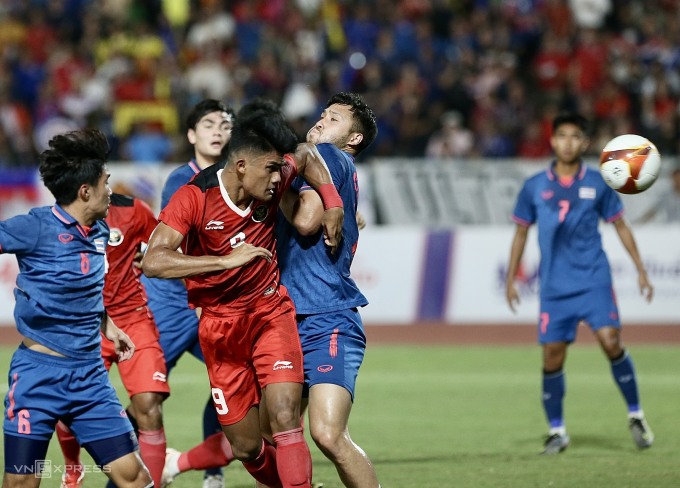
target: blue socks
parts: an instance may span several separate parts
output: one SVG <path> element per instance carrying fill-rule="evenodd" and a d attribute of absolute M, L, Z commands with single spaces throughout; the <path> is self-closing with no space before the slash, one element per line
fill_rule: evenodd
<path fill-rule="evenodd" d="M 627 351 L 624 350 L 621 356 L 611 361 L 611 369 L 613 377 L 621 392 L 627 404 L 629 413 L 636 413 L 640 411 L 640 406 L 638 390 L 635 371 L 633 363 Z"/>
<path fill-rule="evenodd" d="M 542 400 L 547 419 L 551 430 L 564 427 L 563 414 L 563 400 L 565 393 L 565 377 L 562 369 L 555 372 L 543 372 L 543 389 Z"/>

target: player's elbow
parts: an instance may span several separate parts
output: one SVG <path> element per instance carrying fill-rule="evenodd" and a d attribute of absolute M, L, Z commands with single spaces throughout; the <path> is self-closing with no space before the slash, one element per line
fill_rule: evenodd
<path fill-rule="evenodd" d="M 294 224 L 296 229 L 300 235 L 305 236 L 312 236 L 319 232 L 321 227 L 320 222 L 313 221 L 308 219 L 296 219 Z"/>
<path fill-rule="evenodd" d="M 161 277 L 162 271 L 161 265 L 159 267 L 160 260 L 156 258 L 155 254 L 147 252 L 143 259 L 141 264 L 143 273 L 146 277 L 151 278 L 157 278 Z"/>

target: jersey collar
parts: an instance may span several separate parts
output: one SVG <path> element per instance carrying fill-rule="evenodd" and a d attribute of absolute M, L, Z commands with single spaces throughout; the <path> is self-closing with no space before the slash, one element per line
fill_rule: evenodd
<path fill-rule="evenodd" d="M 193 158 L 187 163 L 194 173 L 194 174 L 198 174 L 201 170 L 197 163 L 196 162 Z"/>
<path fill-rule="evenodd" d="M 546 171 L 548 179 L 552 181 L 559 181 L 559 178 L 554 169 L 556 165 L 556 160 L 553 160 L 550 166 Z M 579 163 L 579 169 L 575 176 L 575 180 L 582 180 L 586 173 L 586 166 L 583 162 L 583 159 Z"/>
<path fill-rule="evenodd" d="M 59 205 L 55 203 L 55 204 L 52 208 L 52 212 L 55 217 L 63 223 L 68 226 L 74 225 L 78 230 L 83 237 L 87 237 L 90 232 L 97 226 L 99 221 L 95 221 L 91 228 L 85 227 L 81 225 L 67 212 Z"/>

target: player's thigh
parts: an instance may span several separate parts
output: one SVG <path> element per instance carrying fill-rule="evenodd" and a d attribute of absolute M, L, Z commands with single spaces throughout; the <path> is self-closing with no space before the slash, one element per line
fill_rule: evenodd
<path fill-rule="evenodd" d="M 130 398 L 143 393 L 157 393 L 165 397 L 169 396 L 170 390 L 167 378 L 167 373 L 165 359 L 161 348 L 157 341 L 135 350 L 131 359 L 117 363 L 121 379 L 126 390 Z"/>
<path fill-rule="evenodd" d="M 580 300 L 580 306 L 583 311 L 583 319 L 595 333 L 602 328 L 621 329 L 618 309 L 614 292 L 610 286 L 598 287 L 588 291 Z"/>
<path fill-rule="evenodd" d="M 304 357 L 305 383 L 306 390 L 314 385 L 323 384 L 333 384 L 345 388 L 353 399 L 357 376 L 365 354 L 366 340 L 360 316 L 356 309 L 352 309 L 322 314 L 298 316 L 298 324 Z"/>
<path fill-rule="evenodd" d="M 70 367 L 68 358 L 51 356 L 33 351 L 21 345 L 14 354 L 10 363 L 8 391 L 5 397 L 5 411 L 3 429 L 5 435 L 48 442 L 52 436 L 58 419 L 67 414 L 72 404 L 69 394 L 69 384 L 72 378 L 73 368 Z"/>
<path fill-rule="evenodd" d="M 172 307 L 155 314 L 155 319 L 160 335 L 159 342 L 163 350 L 167 365 L 168 372 L 172 369 L 184 352 L 188 351 L 195 355 L 198 354 L 202 357 L 198 343 L 198 325 L 199 321 L 195 311 L 187 306 L 183 307 Z"/>
<path fill-rule="evenodd" d="M 571 298 L 557 298 L 545 299 L 541 299 L 538 332 L 539 343 L 543 344 L 563 342 L 568 344 L 575 341 L 577 332 L 578 325 L 581 319 L 581 313 L 577 307 L 578 303 Z"/>
<path fill-rule="evenodd" d="M 81 445 L 130 433 L 133 431 L 132 427 L 105 370 L 101 363 L 88 369 L 83 368 L 77 372 L 78 378 L 74 378 L 69 390 L 72 406 L 67 416 L 61 419 L 71 430 Z"/>
<path fill-rule="evenodd" d="M 309 426 L 312 437 L 316 440 L 324 437 L 336 437 L 346 430 L 352 406 L 352 398 L 348 390 L 341 386 L 333 384 L 318 384 L 310 387 L 308 408 L 309 416 Z"/>
<path fill-rule="evenodd" d="M 259 403 L 261 394 L 256 375 L 252 363 L 252 344 L 248 337 L 247 317 L 241 316 L 235 316 L 219 317 L 204 313 L 202 317 L 199 337 L 205 356 L 205 361 L 211 388 L 212 398 L 220 425 L 232 425 L 242 420 L 251 408 Z"/>

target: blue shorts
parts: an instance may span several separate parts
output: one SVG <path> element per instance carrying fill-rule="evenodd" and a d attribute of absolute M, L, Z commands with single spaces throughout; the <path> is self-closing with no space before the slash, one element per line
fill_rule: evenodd
<path fill-rule="evenodd" d="M 160 336 L 159 342 L 162 348 L 166 362 L 166 367 L 168 374 L 183 354 L 188 352 L 204 363 L 204 359 L 200 347 L 198 336 L 198 328 L 199 320 L 194 309 L 188 307 L 186 291 L 180 289 L 177 280 L 150 279 L 142 276 L 142 282 L 147 292 L 149 309 L 152 311 Z"/>
<path fill-rule="evenodd" d="M 327 313 L 297 316 L 298 328 L 304 358 L 303 362 L 305 377 L 304 395 L 308 395 L 308 389 L 315 384 L 335 384 L 343 387 L 348 390 L 353 400 L 357 375 L 363 360 L 366 347 L 366 339 L 360 315 L 356 309 L 352 309 Z"/>
<path fill-rule="evenodd" d="M 541 299 L 541 310 L 538 327 L 539 337 L 539 343 L 565 342 L 570 343 L 575 340 L 578 325 L 582 320 L 594 331 L 606 326 L 621 328 L 614 290 L 610 287 L 599 287 L 583 293 L 566 297 Z"/>
<path fill-rule="evenodd" d="M 81 445 L 122 435 L 134 431 L 110 381 L 102 360 L 83 360 L 53 356 L 33 351 L 22 344 L 12 356 L 9 373 L 9 389 L 5 399 L 4 434 L 38 440 L 47 440 L 51 438 L 58 420 L 62 420 L 71 430 Z"/>

